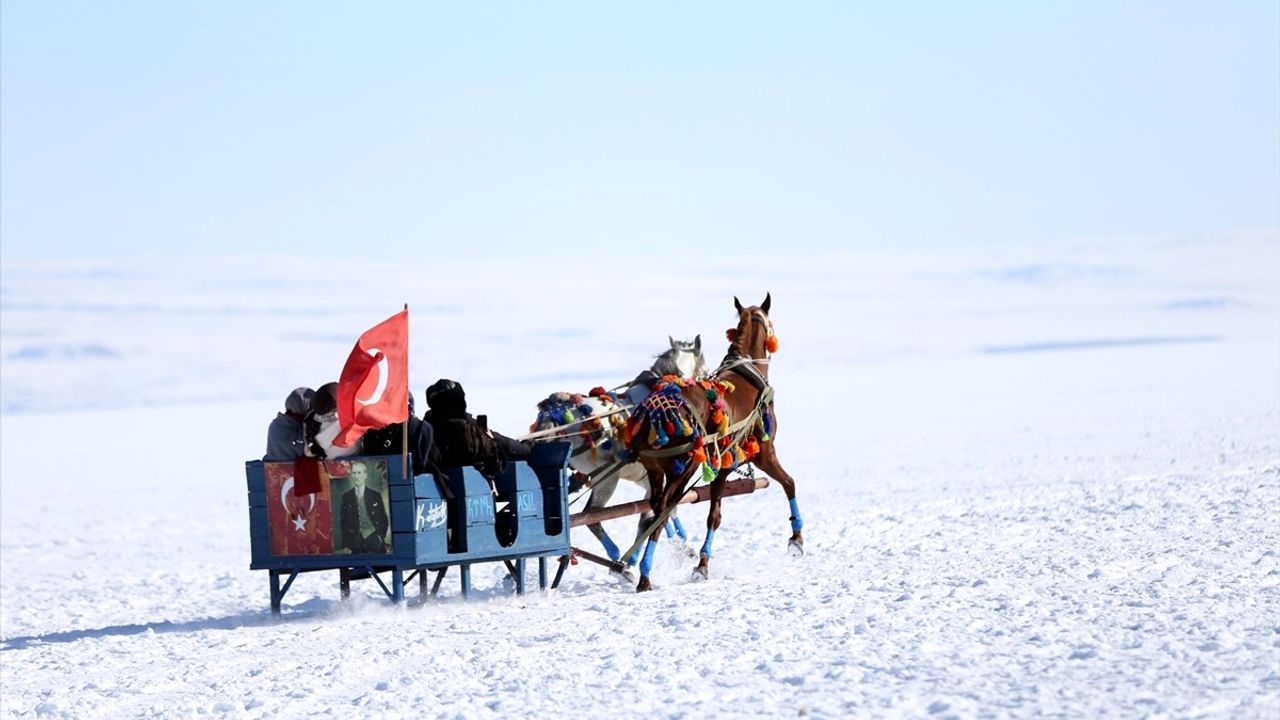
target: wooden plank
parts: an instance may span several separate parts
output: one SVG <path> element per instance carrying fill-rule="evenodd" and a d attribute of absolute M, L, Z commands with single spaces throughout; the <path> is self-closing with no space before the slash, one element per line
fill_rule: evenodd
<path fill-rule="evenodd" d="M 597 523 L 648 511 L 651 507 L 647 499 L 612 506 L 593 511 L 578 513 L 571 516 L 571 527 Z M 762 476 L 758 478 L 742 478 L 725 482 L 723 497 L 752 493 L 769 485 L 769 479 Z M 710 485 L 699 485 L 686 493 L 680 500 L 680 504 L 704 502 L 710 499 Z"/>
<path fill-rule="evenodd" d="M 383 460 L 387 461 L 388 481 L 389 486 L 408 485 L 413 485 L 413 478 L 406 478 L 403 469 L 404 467 L 402 455 L 379 456 L 375 459 Z"/>
<path fill-rule="evenodd" d="M 245 462 L 246 472 L 247 488 L 249 492 L 265 492 L 265 480 L 264 463 L 259 460 Z"/>
<path fill-rule="evenodd" d="M 268 537 L 264 536 L 251 536 L 250 540 L 251 544 L 251 558 L 256 562 L 269 559 L 270 555 L 270 542 Z"/>
<path fill-rule="evenodd" d="M 269 537 L 268 515 L 268 511 L 266 507 L 249 507 L 250 529 L 250 537 Z"/>
<path fill-rule="evenodd" d="M 448 506 L 445 500 L 437 498 L 418 498 L 413 501 L 414 507 L 414 524 L 410 530 L 414 532 L 427 532 L 436 531 L 447 532 L 448 516 Z"/>
<path fill-rule="evenodd" d="M 417 534 L 405 532 L 404 533 L 392 533 L 392 543 L 393 553 L 397 558 L 412 557 L 416 557 L 417 553 Z"/>
<path fill-rule="evenodd" d="M 572 447 L 570 443 L 562 441 L 560 442 L 538 443 L 533 446 L 530 456 L 527 460 L 528 465 L 538 467 L 547 467 L 557 469 L 566 469 Z"/>
<path fill-rule="evenodd" d="M 524 518 L 533 518 L 541 522 L 543 515 L 542 493 L 540 488 L 536 488 L 530 489 L 523 489 L 516 493 L 516 498 L 517 512 L 522 521 L 522 527 Z"/>
<path fill-rule="evenodd" d="M 262 561 L 254 561 L 251 565 L 251 570 L 266 569 L 312 571 L 371 566 L 378 570 L 388 570 L 394 567 L 409 568 L 415 566 L 413 561 L 399 558 L 391 554 L 385 555 L 332 555 L 310 556 L 275 556 Z"/>
<path fill-rule="evenodd" d="M 439 498 L 443 497 L 441 488 L 435 477 L 430 474 L 423 474 L 414 478 L 414 496 L 418 498 Z"/>
<path fill-rule="evenodd" d="M 416 531 L 415 522 L 415 503 L 413 500 L 401 501 L 395 501 L 391 501 L 390 515 L 391 529 L 393 533 L 400 532 L 412 532 Z"/>

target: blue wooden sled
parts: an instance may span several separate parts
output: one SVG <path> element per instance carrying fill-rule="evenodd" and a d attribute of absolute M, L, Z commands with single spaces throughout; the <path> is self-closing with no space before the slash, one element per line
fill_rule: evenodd
<path fill-rule="evenodd" d="M 449 500 L 434 476 L 427 474 L 404 479 L 401 455 L 343 459 L 348 460 L 370 459 L 387 462 L 390 504 L 387 509 L 392 541 L 388 554 L 345 554 L 273 555 L 271 551 L 267 487 L 263 461 L 246 462 L 252 559 L 250 569 L 269 571 L 272 612 L 280 613 L 282 599 L 299 573 L 337 569 L 342 597 L 348 597 L 351 580 L 372 578 L 394 603 L 405 601 L 404 584 L 418 578 L 421 597 L 437 594 L 449 567 L 460 568 L 462 594 L 467 597 L 471 589 L 470 565 L 482 562 L 504 562 L 513 578 L 517 594 L 525 593 L 526 560 L 538 558 L 540 589 L 548 588 L 547 558 L 559 557 L 559 567 L 551 587 L 557 587 L 570 558 L 570 519 L 568 511 L 569 443 L 537 444 L 527 462 L 511 462 L 495 483 L 497 498 L 485 478 L 471 467 L 447 471 L 444 478 Z M 428 571 L 437 572 L 435 581 L 428 591 Z M 389 585 L 379 574 L 390 572 Z"/>

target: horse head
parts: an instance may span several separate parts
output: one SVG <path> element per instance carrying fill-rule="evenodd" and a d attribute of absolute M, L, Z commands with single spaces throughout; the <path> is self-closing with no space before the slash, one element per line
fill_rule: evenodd
<path fill-rule="evenodd" d="M 672 374 L 688 378 L 697 378 L 705 375 L 705 359 L 702 353 L 701 338 L 698 334 L 693 341 L 676 340 L 669 336 L 670 349 L 666 351 L 657 357 L 651 370 L 660 377 L 664 375 Z"/>
<path fill-rule="evenodd" d="M 744 307 L 735 295 L 734 302 L 739 318 L 737 326 L 728 330 L 726 334 L 731 344 L 731 352 L 735 351 L 738 356 L 760 360 L 767 359 L 770 354 L 777 351 L 778 343 L 769 315 L 771 304 L 771 295 L 766 292 L 766 299 L 758 306 Z"/>

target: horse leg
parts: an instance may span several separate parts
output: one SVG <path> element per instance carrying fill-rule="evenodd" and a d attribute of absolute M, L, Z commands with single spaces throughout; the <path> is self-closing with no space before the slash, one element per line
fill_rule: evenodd
<path fill-rule="evenodd" d="M 791 513 L 790 518 L 792 535 L 788 543 L 789 550 L 793 553 L 799 555 L 803 555 L 803 537 L 801 531 L 803 527 L 803 523 L 796 499 L 795 486 L 795 481 L 782 467 L 778 461 L 773 444 L 769 442 L 762 445 L 761 451 L 753 461 L 762 471 L 775 480 L 781 485 L 788 499 Z"/>
<path fill-rule="evenodd" d="M 693 571 L 693 580 L 706 580 L 709 575 L 709 561 L 712 554 L 712 546 L 716 530 L 720 527 L 722 517 L 721 512 L 721 503 L 725 482 L 731 471 L 720 471 L 710 485 L 709 509 L 706 523 L 707 527 L 705 540 L 701 549 L 699 563 Z"/>
<path fill-rule="evenodd" d="M 594 510 L 606 507 L 618 485 L 616 475 L 593 487 L 586 506 L 585 510 Z M 600 523 L 588 524 L 588 528 L 604 548 L 610 560 L 617 561 L 620 557 L 620 550 L 611 539 Z"/>
<path fill-rule="evenodd" d="M 678 508 L 673 510 L 665 527 L 666 538 L 669 540 L 674 540 L 678 538 L 677 544 L 681 552 L 691 558 L 697 557 L 697 550 L 690 544 L 688 533 L 679 516 Z"/>
<path fill-rule="evenodd" d="M 639 517 L 635 535 L 635 539 L 639 539 L 643 537 L 653 521 L 655 516 L 651 510 L 642 513 Z M 640 560 L 644 545 L 639 545 L 625 561 L 628 567 L 635 567 Z"/>
<path fill-rule="evenodd" d="M 639 562 L 640 577 L 637 586 L 637 592 L 652 590 L 652 585 L 649 576 L 652 569 L 654 551 L 662 534 L 662 527 L 654 529 L 650 534 Z M 652 513 L 656 516 L 660 516 L 665 508 L 665 499 L 664 486 L 665 474 L 661 468 L 646 467 L 650 489 L 650 501 Z"/>
<path fill-rule="evenodd" d="M 636 530 L 635 539 L 638 540 L 644 536 L 655 516 L 651 505 L 651 509 L 642 513 L 639 517 Z M 626 564 L 629 568 L 635 567 L 640 560 L 642 550 L 644 546 L 640 545 L 636 549 L 626 560 Z M 653 491 L 651 486 L 646 488 L 646 499 L 653 498 Z"/>
<path fill-rule="evenodd" d="M 678 514 L 678 510 L 672 513 L 666 527 L 666 534 L 669 539 L 674 535 L 679 537 L 683 541 L 688 541 L 688 534 Z"/>

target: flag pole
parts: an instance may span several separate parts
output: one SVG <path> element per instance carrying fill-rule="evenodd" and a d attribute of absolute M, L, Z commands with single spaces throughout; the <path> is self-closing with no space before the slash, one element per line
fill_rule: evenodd
<path fill-rule="evenodd" d="M 410 477 L 410 472 L 408 456 L 409 454 L 409 423 L 412 418 L 408 417 L 408 401 L 406 407 L 406 419 L 402 425 L 402 464 L 403 480 L 408 481 Z M 407 393 L 413 393 L 408 381 L 409 338 L 409 334 L 406 329 L 405 342 L 405 387 Z M 407 312 L 408 314 L 408 305 L 406 301 L 404 304 L 404 311 L 406 314 L 406 328 L 408 323 Z"/>

